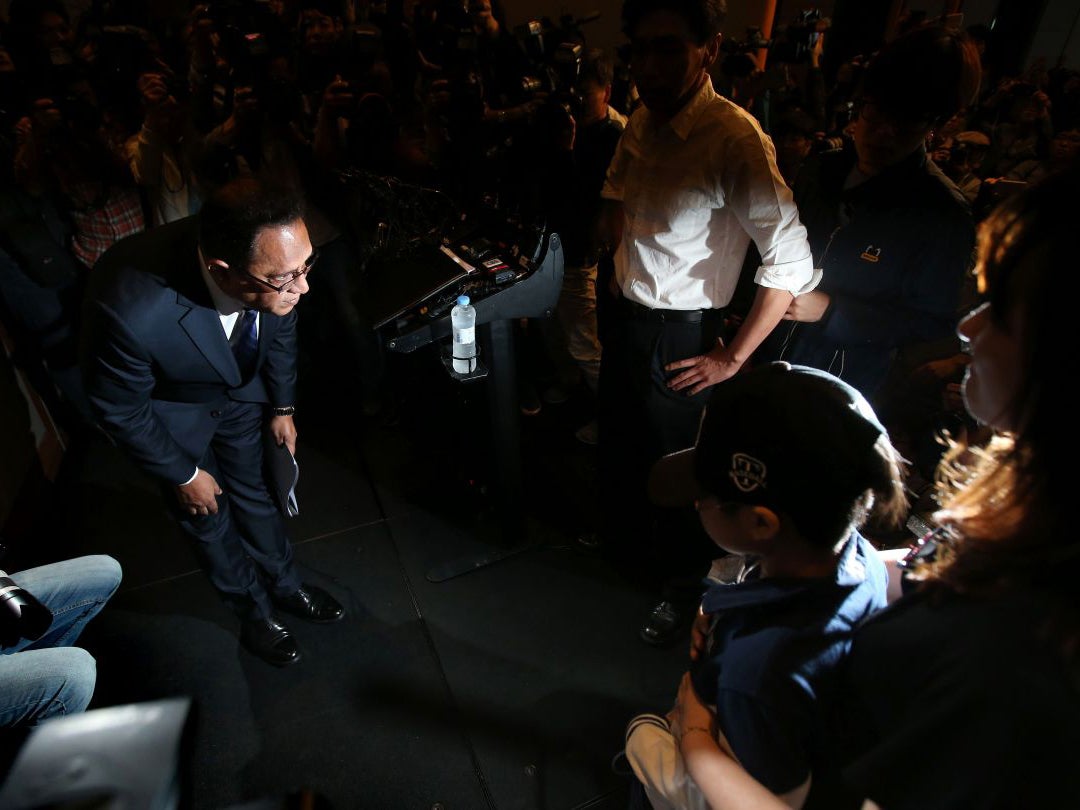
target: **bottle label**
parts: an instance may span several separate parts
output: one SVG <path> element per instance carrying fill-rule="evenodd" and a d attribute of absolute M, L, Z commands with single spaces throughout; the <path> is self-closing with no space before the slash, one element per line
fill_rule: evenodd
<path fill-rule="evenodd" d="M 466 327 L 468 328 L 454 329 L 453 332 L 453 339 L 456 344 L 471 344 L 475 342 L 475 327 Z"/>

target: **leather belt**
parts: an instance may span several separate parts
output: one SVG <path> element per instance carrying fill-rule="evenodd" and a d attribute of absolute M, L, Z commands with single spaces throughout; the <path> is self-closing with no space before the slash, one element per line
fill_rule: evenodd
<path fill-rule="evenodd" d="M 720 315 L 723 310 L 705 309 L 688 310 L 656 309 L 650 308 L 622 296 L 618 300 L 622 311 L 628 316 L 634 319 L 660 323 L 700 323 L 708 315 Z"/>

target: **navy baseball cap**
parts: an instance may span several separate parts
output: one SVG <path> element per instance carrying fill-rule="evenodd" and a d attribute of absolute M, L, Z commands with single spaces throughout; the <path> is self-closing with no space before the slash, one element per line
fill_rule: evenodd
<path fill-rule="evenodd" d="M 739 374 L 715 387 L 701 421 L 696 446 L 667 455 L 655 463 L 649 477 L 649 497 L 660 506 L 688 506 L 701 497 L 712 496 L 722 502 L 763 505 L 791 517 L 803 534 L 810 538 L 831 521 L 833 508 L 848 508 L 864 491 L 882 486 L 880 457 L 875 446 L 886 431 L 864 397 L 850 385 L 825 371 L 776 361 Z"/>

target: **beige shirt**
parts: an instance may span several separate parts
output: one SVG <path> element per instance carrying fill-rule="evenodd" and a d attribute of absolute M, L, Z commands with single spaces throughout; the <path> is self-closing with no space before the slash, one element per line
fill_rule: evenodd
<path fill-rule="evenodd" d="M 750 239 L 758 246 L 763 261 L 754 278 L 758 284 L 799 293 L 812 289 L 816 282 L 811 251 L 792 196 L 777 167 L 773 145 L 752 116 L 715 92 L 709 80 L 670 122 L 658 122 L 644 106 L 635 111 L 619 143 L 608 172 L 602 197 L 623 202 L 625 222 L 622 241 L 615 254 L 616 278 L 626 298 L 652 308 L 684 310 L 725 307 L 733 297 Z"/>

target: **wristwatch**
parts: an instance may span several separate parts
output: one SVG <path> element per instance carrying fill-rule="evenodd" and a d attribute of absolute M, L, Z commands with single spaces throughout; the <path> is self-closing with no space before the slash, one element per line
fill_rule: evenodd
<path fill-rule="evenodd" d="M 273 407 L 272 411 L 275 416 L 293 416 L 297 409 L 293 406 L 282 406 L 280 407 Z"/>

